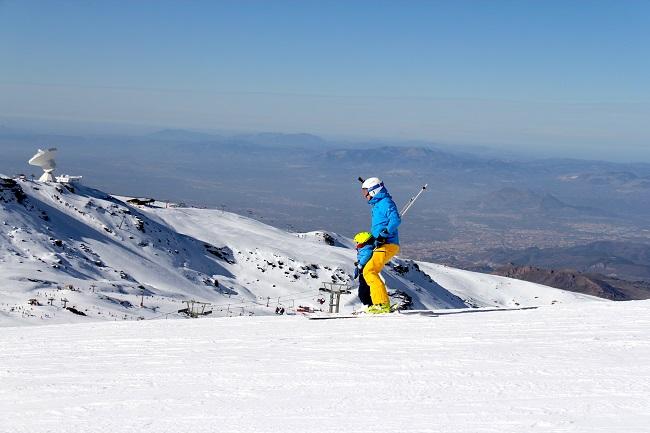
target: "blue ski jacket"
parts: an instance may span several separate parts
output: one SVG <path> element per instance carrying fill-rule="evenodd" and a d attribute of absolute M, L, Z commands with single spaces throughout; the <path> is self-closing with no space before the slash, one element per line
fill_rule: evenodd
<path fill-rule="evenodd" d="M 374 238 L 382 237 L 386 238 L 386 243 L 399 245 L 398 228 L 401 222 L 401 218 L 398 210 L 390 195 L 384 186 L 384 188 L 367 202 L 372 206 L 371 213 L 372 220 L 371 225 L 371 232 Z"/>
<path fill-rule="evenodd" d="M 371 258 L 373 254 L 374 247 L 373 243 L 371 243 L 357 250 L 357 261 L 358 263 L 360 268 L 363 268 Z"/>

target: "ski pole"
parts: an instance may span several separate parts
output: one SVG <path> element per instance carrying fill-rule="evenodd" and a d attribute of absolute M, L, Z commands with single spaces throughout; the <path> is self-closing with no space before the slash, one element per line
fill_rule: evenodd
<path fill-rule="evenodd" d="M 426 189 L 428 185 L 429 184 L 425 184 L 416 195 L 410 198 L 409 200 L 400 212 L 400 217 L 403 217 L 406 213 L 413 205 L 415 202 L 419 197 Z"/>

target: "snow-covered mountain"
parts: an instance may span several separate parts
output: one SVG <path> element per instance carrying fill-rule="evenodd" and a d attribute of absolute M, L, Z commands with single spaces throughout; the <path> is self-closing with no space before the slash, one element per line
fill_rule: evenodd
<path fill-rule="evenodd" d="M 268 315 L 283 307 L 288 314 L 300 307 L 327 308 L 328 295 L 318 291 L 324 282 L 355 285 L 351 277 L 355 253 L 350 240 L 328 232 L 290 233 L 242 216 L 218 210 L 173 207 L 156 201 L 145 207 L 82 185 L 67 185 L 1 177 L 0 182 L 0 325 L 61 323 L 104 320 L 127 320 L 186 317 L 180 310 L 188 308 L 195 313 L 212 311 L 211 316 Z M 387 267 L 384 275 L 395 302 L 409 303 L 411 308 L 519 307 L 591 300 L 595 298 L 513 279 L 458 270 L 438 265 L 395 258 Z M 350 311 L 360 306 L 353 287 L 353 293 L 342 297 L 342 311 Z"/>

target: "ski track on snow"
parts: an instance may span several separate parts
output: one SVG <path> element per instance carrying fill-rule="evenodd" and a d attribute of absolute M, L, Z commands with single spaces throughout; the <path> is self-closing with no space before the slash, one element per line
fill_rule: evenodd
<path fill-rule="evenodd" d="M 451 315 L 432 318 L 393 316 L 352 320 L 310 321 L 300 317 L 250 317 L 185 321 L 115 322 L 33 327 L 3 328 L 0 346 L 0 432 L 66 432 L 364 432 L 542 432 L 650 432 L 650 300 L 624 303 L 590 303 L 545 307 L 534 310 Z"/>

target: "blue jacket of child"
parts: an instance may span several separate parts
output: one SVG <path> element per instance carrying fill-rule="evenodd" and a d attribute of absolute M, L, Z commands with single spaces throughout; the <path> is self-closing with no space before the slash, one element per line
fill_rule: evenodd
<path fill-rule="evenodd" d="M 359 268 L 363 268 L 371 258 L 373 254 L 374 247 L 372 243 L 370 244 L 365 246 L 357 250 L 357 261 L 359 264 Z"/>

